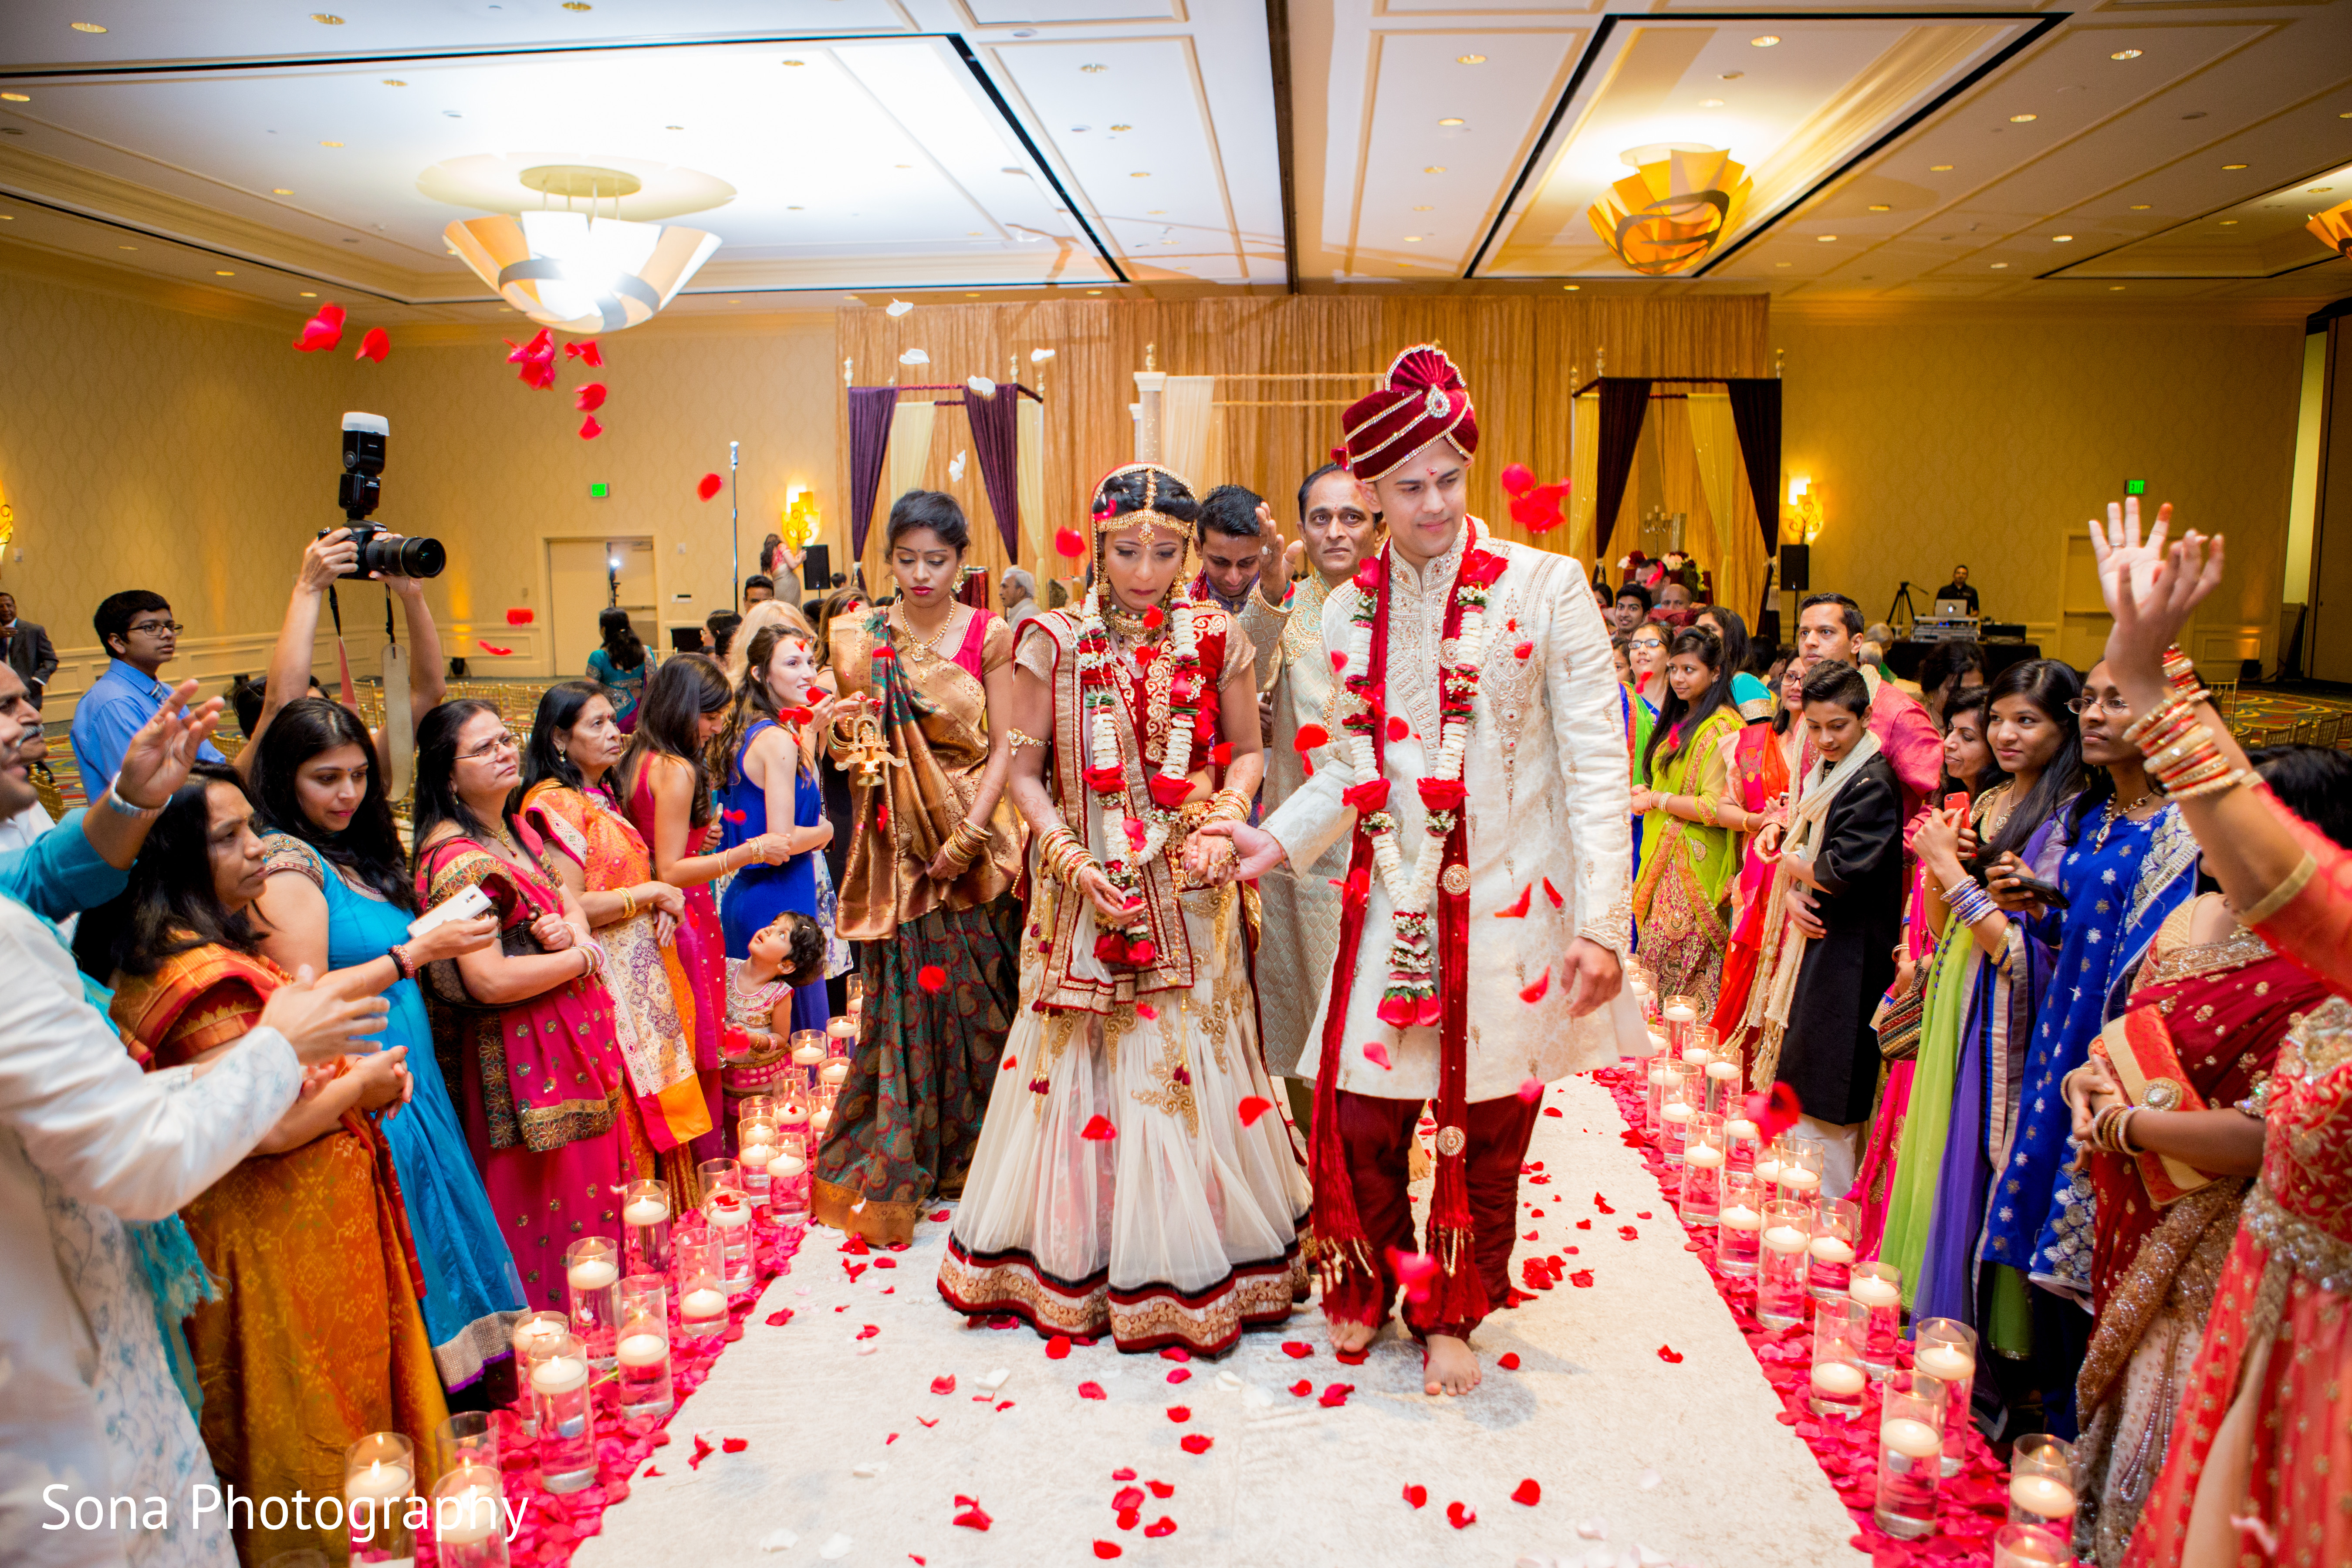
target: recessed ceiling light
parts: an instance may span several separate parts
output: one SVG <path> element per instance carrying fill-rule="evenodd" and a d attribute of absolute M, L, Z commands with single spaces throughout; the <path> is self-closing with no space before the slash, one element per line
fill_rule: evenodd
<path fill-rule="evenodd" d="M 798 205 L 788 205 L 787 210 L 793 211 L 798 211 L 804 210 L 803 206 Z"/>
<path fill-rule="evenodd" d="M 1438 174 L 1445 172 L 1445 166 L 1425 166 L 1423 173 L 1431 174 Z"/>
<path fill-rule="evenodd" d="M 310 19 L 321 25 L 333 26 L 344 26 L 344 18 L 329 13 L 311 13 Z"/>
<path fill-rule="evenodd" d="M 1835 243 L 1839 237 L 1832 235 L 1823 235 L 1816 237 L 1818 243 Z"/>
<path fill-rule="evenodd" d="M 908 163 L 898 163 L 894 165 L 895 168 L 903 170 L 911 169 L 912 165 Z"/>
<path fill-rule="evenodd" d="M 383 79 L 381 84 L 392 87 L 404 87 L 408 85 L 404 80 L 394 79 Z"/>
<path fill-rule="evenodd" d="M 2038 115 L 2033 113 L 2021 113 L 2009 117 L 2011 123 L 2028 123 L 2032 122 L 2038 119 Z"/>
<path fill-rule="evenodd" d="M 1085 73 L 1091 74 L 1098 74 L 1107 70 L 1108 67 L 1100 63 L 1087 63 L 1080 66 L 1080 70 Z"/>
<path fill-rule="evenodd" d="M 1442 118 L 1438 122 L 1443 127 L 1455 127 L 1463 125 L 1465 122 L 1463 119 L 1456 117 Z"/>
<path fill-rule="evenodd" d="M 283 196 L 295 194 L 291 188 L 278 187 L 274 189 L 272 194 Z"/>
<path fill-rule="evenodd" d="M 666 131 L 674 132 L 682 132 L 685 128 L 681 125 L 677 125 L 676 124 L 664 126 Z"/>
<path fill-rule="evenodd" d="M 1109 128 L 1112 132 L 1131 132 L 1133 128 L 1131 124 L 1113 124 Z"/>
<path fill-rule="evenodd" d="M 105 34 L 109 29 L 103 25 L 87 22 L 74 22 L 69 25 L 73 30 L 88 34 Z"/>
<path fill-rule="evenodd" d="M 1419 212 L 1423 212 L 1433 210 L 1432 206 L 1425 205 L 1413 206 L 1412 210 Z"/>
<path fill-rule="evenodd" d="M 2221 220 L 2220 226 L 2232 226 L 2237 225 L 2241 221 L 2236 219 L 2229 219 L 2225 220 Z"/>
<path fill-rule="evenodd" d="M 1580 285 L 1572 284 L 1563 285 L 1565 291 L 1580 291 Z"/>
<path fill-rule="evenodd" d="M 1790 261 L 1782 260 L 1775 263 L 1775 266 L 1780 268 L 1787 268 L 1792 265 Z"/>
<path fill-rule="evenodd" d="M 320 143 L 322 147 L 331 148 L 341 148 L 345 144 L 339 141 L 323 141 Z"/>
<path fill-rule="evenodd" d="M 2072 234 L 2053 236 L 2054 243 L 2063 243 L 2072 242 L 2074 237 Z"/>
<path fill-rule="evenodd" d="M 318 297 L 316 291 L 304 290 L 299 292 L 299 297 L 307 299 Z"/>
<path fill-rule="evenodd" d="M 2128 48 L 2112 53 L 2109 58 L 2113 60 L 2125 61 L 2141 58 L 2143 51 L 2137 48 Z"/>
<path fill-rule="evenodd" d="M 1930 165 L 1930 172 L 1951 172 L 1956 165 L 1948 164 Z"/>
<path fill-rule="evenodd" d="M 1726 100 L 1710 98 L 1701 101 L 1701 107 L 1709 109 L 1721 107 L 1725 106 Z"/>
<path fill-rule="evenodd" d="M 236 275 L 232 270 L 223 269 L 215 269 L 215 276 L 221 277 L 232 277 Z"/>
<path fill-rule="evenodd" d="M 1406 243 L 1417 243 L 1421 241 L 1423 237 L 1417 235 L 1410 235 L 1403 237 Z"/>
<path fill-rule="evenodd" d="M 2118 284 L 2109 286 L 2109 291 L 2123 291 L 2126 286 Z"/>
<path fill-rule="evenodd" d="M 1778 46 L 1781 41 L 1780 36 L 1767 34 L 1755 37 L 1749 40 L 1753 47 L 1764 48 Z"/>
<path fill-rule="evenodd" d="M 2129 210 L 2143 211 L 2151 209 L 2151 204 L 2133 204 Z"/>
<path fill-rule="evenodd" d="M 124 251 L 135 251 L 138 247 L 131 245 L 125 244 L 118 246 L 118 248 Z"/>
<path fill-rule="evenodd" d="M 2331 191 L 2333 187 L 2324 186 L 2307 187 L 2307 194 L 2320 194 Z"/>
<path fill-rule="evenodd" d="M 1998 262 L 1990 264 L 1992 269 L 2006 269 L 2010 264 L 2003 262 Z"/>
<path fill-rule="evenodd" d="M 1102 293 L 1102 289 L 1090 289 L 1086 292 L 1090 296 L 1097 296 Z"/>
<path fill-rule="evenodd" d="M 1486 63 L 1487 57 L 1482 54 L 1466 54 L 1457 57 L 1457 63 L 1467 65 L 1475 65 Z"/>
<path fill-rule="evenodd" d="M 0 92 L 0 100 L 14 102 L 30 102 L 29 95 L 13 91 Z"/>
<path fill-rule="evenodd" d="M 1741 79 L 1744 76 L 1744 71 L 1735 70 L 1719 74 L 1718 79 L 1728 81 Z"/>
<path fill-rule="evenodd" d="M 2244 163 L 2232 163 L 2222 165 L 2223 171 L 2242 171 L 2246 169 L 2250 166 Z"/>
<path fill-rule="evenodd" d="M 1130 173 L 1130 178 L 1144 178 L 1150 177 L 1150 172 L 1146 171 L 1136 171 Z"/>
<path fill-rule="evenodd" d="M 1885 212 L 1891 211 L 1891 204 L 1871 204 L 1867 209 L 1873 212 Z"/>
<path fill-rule="evenodd" d="M 568 11 L 583 13 L 592 10 L 593 6 L 585 0 L 563 0 L 562 8 Z"/>
<path fill-rule="evenodd" d="M 1147 216 L 1164 216 L 1165 209 L 1147 209 Z"/>
<path fill-rule="evenodd" d="M 788 58 L 782 61 L 782 66 L 796 68 L 803 66 L 805 63 L 803 59 Z"/>

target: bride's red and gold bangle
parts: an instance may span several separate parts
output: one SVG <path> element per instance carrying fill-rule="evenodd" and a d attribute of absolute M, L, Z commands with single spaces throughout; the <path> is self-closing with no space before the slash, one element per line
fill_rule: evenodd
<path fill-rule="evenodd" d="M 1217 791 L 1211 799 L 1204 821 L 1245 821 L 1251 809 L 1250 797 L 1236 790 L 1227 788 Z"/>
<path fill-rule="evenodd" d="M 1066 885 L 1074 885 L 1076 877 L 1085 868 L 1099 866 L 1086 845 L 1066 824 L 1058 824 L 1046 832 L 1039 841 L 1038 849 L 1041 867 L 1052 877 Z"/>

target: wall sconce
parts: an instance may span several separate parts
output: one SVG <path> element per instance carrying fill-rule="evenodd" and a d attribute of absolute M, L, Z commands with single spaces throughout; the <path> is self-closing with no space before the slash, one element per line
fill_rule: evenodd
<path fill-rule="evenodd" d="M 1783 529 L 1793 523 L 1797 538 L 1794 542 L 1810 546 L 1816 541 L 1824 525 L 1821 499 L 1809 476 L 1791 476 L 1789 483 L 1787 512 Z"/>

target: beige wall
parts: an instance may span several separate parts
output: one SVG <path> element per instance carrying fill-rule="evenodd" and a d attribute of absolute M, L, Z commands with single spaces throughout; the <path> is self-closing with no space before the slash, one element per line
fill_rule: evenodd
<path fill-rule="evenodd" d="M 656 323 L 604 340 L 606 367 L 592 374 L 564 361 L 553 393 L 525 389 L 492 334 L 397 333 L 385 364 L 353 363 L 362 307 L 341 351 L 306 357 L 291 351 L 291 329 L 219 321 L 40 279 L 0 273 L 0 491 L 14 508 L 16 532 L 0 575 L 27 618 L 46 624 L 64 658 L 48 717 L 58 718 L 101 667 L 89 617 L 105 594 L 136 585 L 163 592 L 187 629 L 173 672 L 205 679 L 207 689 L 265 663 L 302 543 L 334 521 L 341 413 L 357 407 L 386 416 L 393 430 L 383 521 L 444 539 L 451 562 L 430 593 L 448 652 L 467 655 L 478 673 L 549 674 L 546 538 L 651 533 L 665 622 L 696 620 L 731 600 L 726 493 L 705 504 L 693 492 L 702 473 L 726 470 L 728 440 L 742 441 L 740 551 L 747 574 L 792 485 L 814 488 L 830 532 L 837 379 L 829 315 Z M 365 589 L 343 595 L 359 671 L 372 670 L 382 595 Z M 611 388 L 597 440 L 581 441 L 570 389 L 593 378 Z M 534 625 L 510 628 L 509 608 L 531 609 Z M 476 638 L 515 650 L 505 660 L 483 654 Z M 611 484 L 610 500 L 587 497 L 593 480 Z"/>
<path fill-rule="evenodd" d="M 2229 572 L 2222 587 L 2200 612 L 2191 652 L 2209 666 L 2273 653 L 2285 542 L 2302 349 L 2301 326 L 2029 321 L 1827 323 L 1780 310 L 1771 341 L 1785 351 L 1784 473 L 1810 475 L 1823 496 L 1827 524 L 1813 551 L 1812 586 L 1849 593 L 1873 621 L 1884 616 L 1901 581 L 1910 580 L 1923 614 L 1955 562 L 1968 562 L 1990 617 L 2025 622 L 2053 657 L 2098 630 L 2093 617 L 2076 616 L 2071 637 L 2061 627 L 2064 610 L 2097 601 L 2082 547 L 2069 544 L 2129 478 L 2148 480 L 2147 501 L 2172 500 L 2179 522 L 2228 534 Z"/>

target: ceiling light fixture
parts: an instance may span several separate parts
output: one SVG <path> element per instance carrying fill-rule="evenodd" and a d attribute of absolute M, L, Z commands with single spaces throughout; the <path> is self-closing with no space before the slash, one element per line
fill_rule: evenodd
<path fill-rule="evenodd" d="M 2126 286 L 2118 284 L 2109 286 L 2108 291 L 2123 291 Z"/>
<path fill-rule="evenodd" d="M 1569 284 L 1563 286 L 1565 291 L 1580 291 L 1581 285 Z"/>
<path fill-rule="evenodd" d="M 1476 65 L 1486 63 L 1487 57 L 1482 54 L 1467 54 L 1457 57 L 1457 62 L 1465 65 Z"/>
<path fill-rule="evenodd" d="M 2346 202 L 2309 218 L 2305 227 L 2326 245 L 2346 258 L 2352 258 L 2352 202 Z"/>
<path fill-rule="evenodd" d="M 29 96 L 22 93 L 12 91 L 0 92 L 0 100 L 14 102 L 26 102 L 31 101 Z"/>
<path fill-rule="evenodd" d="M 1997 262 L 1990 264 L 1991 269 L 2004 269 L 2008 268 L 2010 264 L 2005 262 Z"/>
<path fill-rule="evenodd" d="M 104 25 L 87 22 L 74 22 L 70 24 L 72 29 L 85 34 L 99 35 L 107 33 L 108 29 Z"/>
<path fill-rule="evenodd" d="M 1783 260 L 1774 263 L 1777 268 L 1788 268 L 1792 265 L 1790 261 Z"/>
<path fill-rule="evenodd" d="M 2141 58 L 2144 51 L 2137 48 L 2128 48 L 2112 53 L 2109 57 L 2111 60 L 2126 61 Z"/>
<path fill-rule="evenodd" d="M 788 58 L 780 62 L 784 66 L 790 68 L 797 68 L 804 66 L 805 61 L 798 58 Z"/>
<path fill-rule="evenodd" d="M 118 248 L 124 251 L 135 251 L 138 247 L 134 246 L 127 244 L 119 245 Z"/>
<path fill-rule="evenodd" d="M 1130 174 L 1130 178 L 1145 178 L 1151 177 L 1149 171 L 1137 171 Z"/>
<path fill-rule="evenodd" d="M 226 278 L 235 276 L 234 271 L 226 269 L 215 269 L 215 276 Z"/>
<path fill-rule="evenodd" d="M 2034 113 L 2021 113 L 2012 115 L 2009 117 L 2011 123 L 2030 123 L 2038 120 L 2038 115 Z"/>
<path fill-rule="evenodd" d="M 1621 160 L 1637 172 L 1613 184 L 1608 195 L 1590 207 L 1587 216 L 1604 245 L 1627 267 L 1643 276 L 1668 276 L 1696 266 L 1737 221 L 1752 189 L 1743 166 L 1732 161 L 1727 150 L 1680 144 L 1657 144 L 1622 153 Z"/>
<path fill-rule="evenodd" d="M 1930 165 L 1930 172 L 1951 172 L 1956 165 L 1948 164 Z"/>
<path fill-rule="evenodd" d="M 2151 204 L 2133 204 L 2129 210 L 2137 211 L 2151 210 Z"/>
<path fill-rule="evenodd" d="M 2072 242 L 2075 237 L 2070 234 L 2053 236 L 2053 238 L 2054 243 L 2065 243 Z"/>
<path fill-rule="evenodd" d="M 2222 165 L 2223 171 L 2242 171 L 2248 168 L 2249 164 L 2242 163 L 2234 163 Z"/>
<path fill-rule="evenodd" d="M 273 194 L 283 196 L 291 195 L 296 193 L 290 188 L 280 187 L 273 189 Z"/>
<path fill-rule="evenodd" d="M 1886 212 L 1891 211 L 1891 204 L 1873 204 L 1869 205 L 1868 210 L 1874 212 Z"/>
<path fill-rule="evenodd" d="M 1752 37 L 1749 41 L 1752 47 L 1762 48 L 1775 47 L 1782 41 L 1780 36 L 1767 34 Z"/>
<path fill-rule="evenodd" d="M 1724 107 L 1726 100 L 1720 99 L 1711 98 L 1701 100 L 1700 107 L 1709 109 Z"/>
<path fill-rule="evenodd" d="M 2220 220 L 2220 226 L 2234 226 L 2241 221 L 2236 219 Z"/>
<path fill-rule="evenodd" d="M 593 5 L 586 0 L 564 0 L 562 8 L 575 13 L 583 13 L 593 10 Z"/>
<path fill-rule="evenodd" d="M 1112 132 L 1131 132 L 1133 128 L 1131 124 L 1113 124 L 1109 128 Z"/>
<path fill-rule="evenodd" d="M 340 141 L 323 141 L 319 144 L 326 148 L 335 149 L 343 147 L 344 143 Z"/>
<path fill-rule="evenodd" d="M 581 212 L 543 209 L 452 222 L 443 235 L 473 272 L 517 309 L 539 323 L 577 332 L 614 331 L 649 321 L 668 304 L 721 243 L 714 234 L 680 226 L 592 217 Z M 617 201 L 634 177 L 610 169 L 557 166 L 530 173 L 542 177 L 528 183 L 548 195 Z"/>
<path fill-rule="evenodd" d="M 1099 63 L 1087 63 L 1080 65 L 1079 68 L 1083 73 L 1091 74 L 1100 74 L 1108 68 L 1106 65 Z"/>
<path fill-rule="evenodd" d="M 1465 122 L 1463 119 L 1456 117 L 1441 118 L 1438 123 L 1441 127 L 1455 127 L 1462 126 Z"/>
<path fill-rule="evenodd" d="M 305 290 L 299 292 L 299 297 L 307 299 L 319 297 L 315 291 Z"/>
<path fill-rule="evenodd" d="M 1431 205 L 1416 205 L 1412 209 L 1417 212 L 1424 212 L 1433 210 Z"/>
<path fill-rule="evenodd" d="M 406 81 L 395 79 L 383 79 L 382 84 L 389 87 L 403 88 L 408 85 Z"/>
<path fill-rule="evenodd" d="M 1735 70 L 1718 74 L 1718 79 L 1728 81 L 1741 79 L 1744 76 L 1744 71 Z"/>
<path fill-rule="evenodd" d="M 311 13 L 310 18 L 316 23 L 328 26 L 344 26 L 344 18 L 335 15 L 327 13 Z"/>
<path fill-rule="evenodd" d="M 1429 174 L 1441 174 L 1446 172 L 1445 166 L 1425 166 L 1423 173 Z"/>

